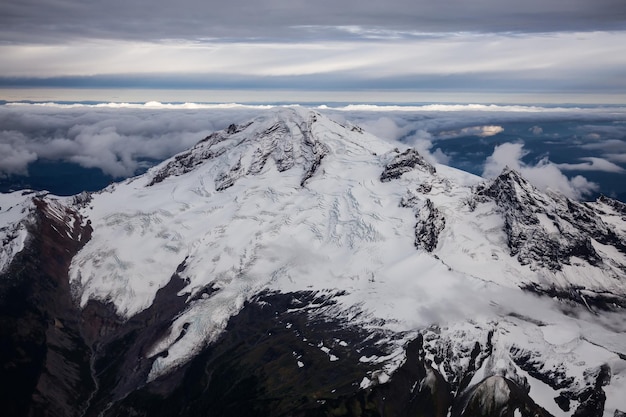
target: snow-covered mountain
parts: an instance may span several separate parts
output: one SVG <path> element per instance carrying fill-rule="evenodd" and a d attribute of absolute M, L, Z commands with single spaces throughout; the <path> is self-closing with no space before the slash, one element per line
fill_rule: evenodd
<path fill-rule="evenodd" d="M 0 292 L 3 378 L 13 385 L 1 408 L 18 414 L 95 416 L 122 415 L 256 415 L 497 415 L 614 416 L 626 410 L 626 205 L 604 197 L 593 203 L 578 203 L 555 193 L 539 191 L 511 169 L 491 181 L 436 163 L 412 149 L 400 149 L 351 125 L 341 125 L 316 112 L 296 107 L 279 109 L 250 122 L 213 133 L 192 148 L 156 166 L 143 175 L 110 186 L 100 192 L 67 197 L 21 192 L 0 196 Z"/>

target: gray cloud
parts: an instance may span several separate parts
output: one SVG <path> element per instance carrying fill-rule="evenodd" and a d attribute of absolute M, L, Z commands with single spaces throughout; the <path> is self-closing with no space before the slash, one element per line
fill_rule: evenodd
<path fill-rule="evenodd" d="M 603 125 L 589 124 L 581 126 L 576 130 L 583 136 L 588 139 L 600 139 L 604 140 L 609 139 L 622 139 L 626 137 L 626 123 L 622 122 L 614 122 L 613 125 Z"/>
<path fill-rule="evenodd" d="M 608 153 L 626 153 L 626 141 L 618 139 L 607 139 L 599 142 L 592 143 L 588 143 L 581 145 L 582 148 L 587 149 L 601 150 Z M 597 137 L 593 139 L 598 139 Z"/>
<path fill-rule="evenodd" d="M 607 159 L 616 163 L 622 163 L 626 164 L 626 151 L 625 153 L 615 154 L 610 155 L 606 155 Z"/>
<path fill-rule="evenodd" d="M 412 36 L 415 32 L 538 32 L 604 30 L 624 30 L 626 18 L 626 4 L 619 0 L 600 0 L 593 2 L 582 0 L 530 0 L 522 2 L 504 2 L 496 0 L 482 0 L 476 1 L 450 0 L 438 2 L 428 1 L 395 0 L 391 3 L 371 0 L 351 0 L 341 1 L 321 0 L 314 2 L 284 0 L 209 2 L 198 0 L 185 0 L 174 2 L 162 0 L 113 0 L 105 2 L 73 0 L 57 1 L 31 0 L 5 0 L 0 5 L 0 38 L 14 42 L 39 42 L 54 39 L 82 38 L 107 39 L 230 39 L 297 39 L 329 37 L 356 38 L 392 38 Z"/>
<path fill-rule="evenodd" d="M 584 149 L 600 151 L 607 162 L 602 162 L 602 165 L 608 170 L 616 167 L 611 167 L 610 163 L 622 164 L 626 164 L 626 124 L 622 123 L 616 123 L 611 126 L 588 125 L 580 128 L 579 130 L 582 134 L 584 139 L 588 142 L 582 145 Z M 592 160 L 592 165 L 596 165 Z M 615 172 L 624 172 L 623 171 L 613 171 Z"/>
<path fill-rule="evenodd" d="M 578 163 L 570 163 L 556 164 L 561 170 L 580 171 L 598 171 L 620 173 L 625 172 L 624 168 L 621 167 L 605 159 L 596 157 L 585 157 L 579 159 L 586 162 Z"/>
<path fill-rule="evenodd" d="M 12 174 L 23 175 L 27 174 L 27 166 L 38 158 L 36 153 L 19 145 L 26 143 L 27 139 L 18 132 L 0 132 L 0 178 Z"/>

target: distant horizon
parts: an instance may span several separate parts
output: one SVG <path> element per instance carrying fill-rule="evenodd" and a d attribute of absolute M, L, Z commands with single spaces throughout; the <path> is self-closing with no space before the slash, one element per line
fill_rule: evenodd
<path fill-rule="evenodd" d="M 398 90 L 313 90 L 273 89 L 198 89 L 188 88 L 182 89 L 160 88 L 87 88 L 45 87 L 32 88 L 16 87 L 0 88 L 0 101 L 9 102 L 79 102 L 144 103 L 148 102 L 177 103 L 207 103 L 224 104 L 229 103 L 252 104 L 333 104 L 337 103 L 350 104 L 396 104 L 400 105 L 413 104 L 475 104 L 566 105 L 626 105 L 626 95 L 620 94 L 532 92 L 482 92 L 460 91 Z"/>

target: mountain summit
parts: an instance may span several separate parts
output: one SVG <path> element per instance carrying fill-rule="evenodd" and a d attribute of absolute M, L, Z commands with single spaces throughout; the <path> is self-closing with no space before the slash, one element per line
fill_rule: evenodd
<path fill-rule="evenodd" d="M 431 161 L 412 148 L 400 149 L 351 125 L 340 124 L 317 112 L 297 107 L 275 110 L 247 123 L 216 132 L 140 176 L 110 186 L 99 192 L 64 198 L 42 193 L 19 192 L 0 196 L 0 296 L 3 384 L 11 387 L 0 408 L 16 415 L 115 416 L 119 415 L 306 416 L 328 415 L 537 416 L 614 416 L 626 411 L 626 342 L 623 309 L 626 305 L 626 222 L 623 205 L 605 197 L 593 203 L 576 202 L 556 193 L 538 191 L 512 169 L 489 181 Z"/>

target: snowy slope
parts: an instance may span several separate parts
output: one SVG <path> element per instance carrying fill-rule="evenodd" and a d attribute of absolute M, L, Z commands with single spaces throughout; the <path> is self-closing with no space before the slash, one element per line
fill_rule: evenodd
<path fill-rule="evenodd" d="M 352 126 L 342 126 L 317 113 L 301 108 L 281 109 L 245 124 L 212 134 L 190 149 L 156 166 L 143 175 L 106 188 L 76 207 L 93 228 L 92 238 L 71 262 L 70 279 L 76 299 L 83 307 L 91 298 L 112 303 L 120 316 L 128 319 L 149 307 L 160 289 L 176 274 L 186 282 L 179 294 L 187 296 L 187 306 L 146 356 L 155 358 L 149 379 L 157 378 L 190 359 L 219 336 L 232 316 L 242 309 L 244 302 L 266 288 L 282 292 L 310 290 L 331 292 L 345 311 L 356 308 L 366 313 L 359 319 L 400 335 L 394 339 L 399 348 L 419 331 L 438 325 L 430 340 L 434 364 L 435 351 L 448 343 L 450 350 L 447 368 L 437 365 L 442 375 L 452 381 L 455 369 L 466 369 L 474 340 L 487 340 L 488 332 L 493 332 L 493 354 L 478 364 L 473 385 L 494 374 L 525 383 L 535 401 L 555 415 L 571 415 L 558 408 L 552 399 L 564 390 L 579 392 L 586 386 L 589 373 L 607 363 L 614 372 L 608 387 L 606 415 L 626 408 L 626 401 L 618 393 L 626 390 L 626 335 L 589 314 L 567 317 L 559 309 L 560 303 L 522 290 L 561 295 L 574 292 L 585 300 L 600 296 L 622 303 L 626 298 L 626 225 L 619 207 L 606 202 L 580 204 L 555 194 L 540 193 L 511 170 L 491 181 L 442 165 L 431 165 L 412 150 L 399 149 Z M 403 359 L 402 353 L 380 361 L 386 375 L 391 375 Z M 3 249 L 1 261 L 6 263 L 20 248 L 21 236 Z M 2 218 L 6 236 L 20 224 L 19 216 Z M 14 207 L 27 207 L 27 202 L 11 194 Z M 549 386 L 558 377 L 568 380 L 566 386 Z M 370 375 L 363 388 L 376 379 Z"/>
<path fill-rule="evenodd" d="M 3 244 L 0 248 L 0 272 L 4 271 L 16 254 L 24 248 L 24 244 L 28 234 L 26 228 L 28 221 L 28 217 L 33 207 L 32 199 L 34 194 L 27 192 L 20 192 L 5 194 L 1 194 L 0 205 L 0 240 Z"/>

